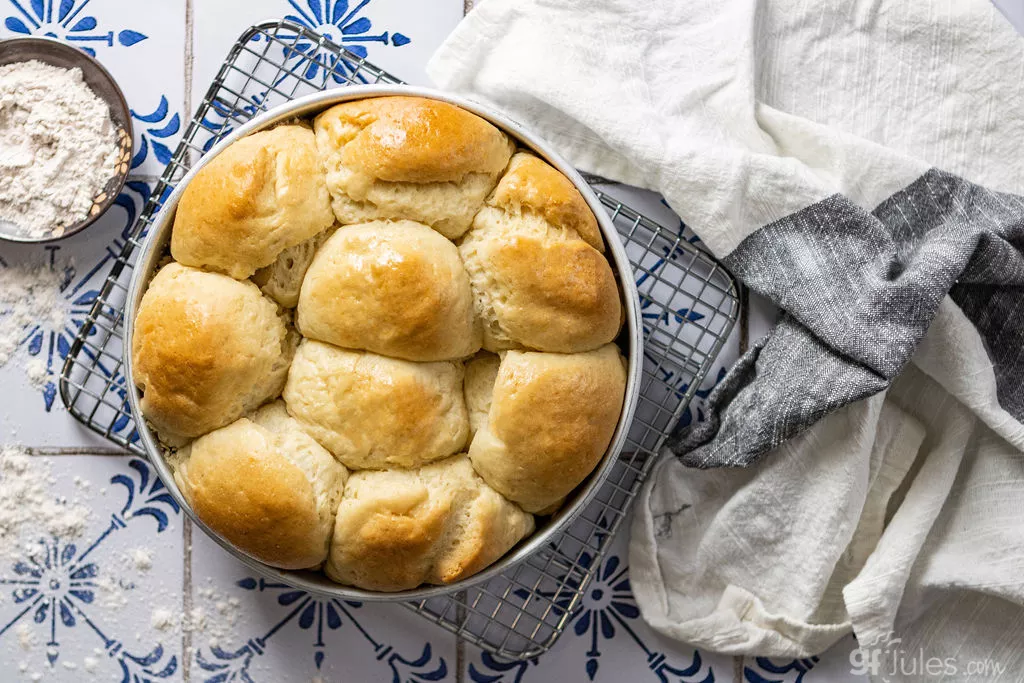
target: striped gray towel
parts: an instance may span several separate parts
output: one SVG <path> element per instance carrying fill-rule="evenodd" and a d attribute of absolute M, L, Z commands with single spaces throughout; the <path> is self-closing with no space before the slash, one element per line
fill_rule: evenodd
<path fill-rule="evenodd" d="M 991 659 L 1013 681 L 1024 674 L 1024 457 L 1024 123 L 1024 43 L 987 0 L 688 0 L 486 0 L 466 18 L 427 68 L 438 85 L 498 106 L 539 131 L 585 171 L 659 191 L 716 255 L 782 312 L 774 329 L 742 358 L 710 396 L 711 419 L 681 434 L 658 464 L 639 497 L 632 527 L 630 577 L 646 621 L 672 637 L 725 653 L 801 656 L 819 653 L 852 631 L 868 651 L 851 663 L 878 680 L 902 678 L 885 670 L 889 655 L 953 660 L 946 679 L 962 681 L 973 659 Z"/>

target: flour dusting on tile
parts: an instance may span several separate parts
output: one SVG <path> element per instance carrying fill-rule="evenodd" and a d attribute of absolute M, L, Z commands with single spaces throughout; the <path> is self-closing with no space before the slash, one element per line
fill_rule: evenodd
<path fill-rule="evenodd" d="M 19 350 L 30 330 L 37 325 L 48 330 L 63 330 L 68 323 L 68 307 L 62 294 L 62 288 L 66 287 L 68 274 L 73 272 L 70 263 L 61 267 L 50 267 L 45 265 L 0 267 L 0 367 L 4 366 L 17 357 Z M 31 384 L 45 384 L 48 371 L 42 358 L 26 358 L 20 362 Z"/>
<path fill-rule="evenodd" d="M 16 633 L 19 645 L 23 650 L 28 651 L 32 649 L 36 643 L 36 637 L 33 631 L 28 624 L 20 623 L 16 628 Z"/>
<path fill-rule="evenodd" d="M 32 557 L 46 553 L 45 545 L 37 543 L 22 545 L 22 534 L 29 531 L 37 535 L 41 532 L 63 541 L 80 537 L 86 528 L 90 515 L 89 507 L 56 495 L 51 491 L 54 483 L 50 458 L 29 455 L 22 446 L 0 446 L 0 554 L 9 557 L 28 555 Z"/>
<path fill-rule="evenodd" d="M 139 547 L 130 550 L 126 555 L 126 559 L 129 566 L 139 572 L 147 572 L 153 567 L 153 555 L 151 550 Z"/>
<path fill-rule="evenodd" d="M 173 629 L 178 625 L 178 621 L 174 613 L 170 609 L 164 608 L 155 608 L 151 615 L 151 626 L 158 631 L 168 631 Z"/>

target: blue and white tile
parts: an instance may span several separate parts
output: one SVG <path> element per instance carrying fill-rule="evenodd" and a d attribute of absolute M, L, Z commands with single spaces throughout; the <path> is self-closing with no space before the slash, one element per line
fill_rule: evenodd
<path fill-rule="evenodd" d="M 564 633 L 549 652 L 533 660 L 514 662 L 501 660 L 468 645 L 464 680 L 474 683 L 538 683 L 550 681 L 604 681 L 615 683 L 627 680 L 637 683 L 650 682 L 696 683 L 730 682 L 733 675 L 733 659 L 729 657 L 701 652 L 690 646 L 673 641 L 652 630 L 643 620 L 632 592 L 628 563 L 628 520 L 623 531 L 616 536 L 587 588 L 579 608 L 573 613 Z"/>
<path fill-rule="evenodd" d="M 76 447 L 111 447 L 110 443 L 95 436 L 68 415 L 58 395 L 58 378 L 73 340 L 93 305 L 100 288 L 123 245 L 127 233 L 152 190 L 152 184 L 141 180 L 131 179 L 108 212 L 83 232 L 52 244 L 32 245 L 0 244 L 0 268 L 46 266 L 59 275 L 60 300 L 68 313 L 63 323 L 55 327 L 44 319 L 25 327 L 20 347 L 12 359 L 0 369 L 0 381 L 24 398 L 9 402 L 0 419 L 0 431 L 6 440 L 38 446 Z M 98 372 L 107 372 L 116 394 L 125 382 L 114 359 L 104 358 L 99 361 Z M 26 369 L 29 363 L 41 363 L 45 369 L 44 377 L 31 379 Z M 102 335 L 94 329 L 91 339 L 96 340 Z M 120 346 L 112 346 L 110 350 L 119 354 Z"/>
<path fill-rule="evenodd" d="M 862 673 L 857 673 L 856 661 L 851 658 L 851 654 L 856 648 L 856 640 L 849 635 L 820 656 L 793 660 L 759 657 L 744 657 L 743 675 L 745 683 L 867 683 L 868 677 Z"/>
<path fill-rule="evenodd" d="M 191 680 L 207 682 L 243 680 L 259 683 L 282 680 L 299 681 L 456 681 L 456 643 L 453 635 L 416 617 L 403 606 L 397 604 L 361 603 L 328 599 L 261 579 L 198 530 L 193 528 L 191 557 L 192 607 L 202 611 L 202 626 L 192 633 Z"/>
<path fill-rule="evenodd" d="M 174 624 L 158 624 L 153 615 L 180 613 L 183 590 L 183 552 L 180 512 L 147 463 L 134 457 L 101 456 L 39 456 L 33 467 L 49 465 L 52 475 L 51 494 L 88 509 L 83 532 L 75 537 L 54 538 L 32 528 L 22 535 L 23 550 L 17 549 L 0 559 L 0 661 L 4 661 L 4 680 L 75 680 L 93 675 L 99 680 L 178 681 L 181 669 L 181 636 Z"/>
<path fill-rule="evenodd" d="M 438 0 L 428 3 L 399 0 L 251 0 L 241 12 L 239 6 L 217 0 L 195 0 L 193 25 L 194 65 L 192 87 L 193 101 L 198 104 L 238 36 L 250 26 L 263 20 L 285 18 L 324 34 L 356 54 L 391 72 L 402 80 L 422 84 L 427 82 L 424 70 L 424 63 L 462 17 L 463 5 L 461 0 Z M 324 75 L 302 55 L 313 52 L 313 47 L 300 44 L 296 46 L 300 53 L 284 61 L 308 73 L 308 77 L 314 80 Z M 275 60 L 284 60 L 279 48 L 270 54 Z M 265 76 L 268 82 L 279 75 L 275 68 Z M 264 46 L 257 42 L 252 45 L 254 51 L 260 52 Z M 339 79 L 330 79 L 328 85 L 340 85 Z"/>
<path fill-rule="evenodd" d="M 0 37 L 33 35 L 53 37 L 92 53 L 109 70 L 123 90 L 132 112 L 135 137 L 135 154 L 132 164 L 132 172 L 143 175 L 159 175 L 178 139 L 181 125 L 185 83 L 185 0 L 164 0 L 142 3 L 131 0 L 0 0 Z"/>

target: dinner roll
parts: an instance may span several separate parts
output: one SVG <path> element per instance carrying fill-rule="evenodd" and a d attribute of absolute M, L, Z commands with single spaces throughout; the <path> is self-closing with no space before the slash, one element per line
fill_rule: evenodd
<path fill-rule="evenodd" d="M 453 240 L 463 234 L 509 160 L 515 146 L 507 136 L 485 120 L 452 104 L 430 99 L 394 96 L 365 99 L 338 104 L 317 116 L 314 123 L 318 148 L 325 168 L 334 211 L 341 224 L 359 223 L 381 218 L 406 218 L 426 224 Z"/>
<path fill-rule="evenodd" d="M 172 263 L 158 271 L 142 298 L 135 321 L 132 342 L 133 378 L 142 393 L 141 411 L 168 445 L 176 445 L 230 423 L 281 392 L 296 341 L 274 303 L 263 296 L 254 284 Z"/>
<path fill-rule="evenodd" d="M 604 252 L 604 244 L 596 218 L 578 189 L 566 176 L 544 161 L 529 152 L 518 152 L 511 159 L 507 169 L 488 201 L 489 205 L 500 208 L 512 214 L 534 213 L 542 217 L 547 224 L 576 235 L 600 251 Z"/>
<path fill-rule="evenodd" d="M 298 348 L 282 395 L 289 411 L 307 431 L 349 468 L 415 467 L 455 453 L 465 446 L 468 430 L 468 419 L 462 392 L 463 367 L 459 362 L 415 363 L 364 352 L 349 351 L 305 338 Z"/>
<path fill-rule="evenodd" d="M 469 448 L 469 456 L 475 469 L 490 486 L 529 512 L 544 513 L 551 510 L 593 470 L 609 446 L 623 403 L 626 379 L 625 361 L 613 343 L 593 351 L 576 354 L 561 354 L 509 351 L 502 358 L 491 396 L 477 392 L 468 395 L 473 412 L 490 399 L 487 423 L 478 429 Z M 472 360 L 470 365 L 493 362 L 485 358 Z"/>
<path fill-rule="evenodd" d="M 238 279 L 249 278 L 257 269 L 270 265 L 284 249 L 301 243 L 332 225 L 334 219 L 313 133 L 308 127 L 297 125 L 283 125 L 267 131 L 258 132 L 234 142 L 205 165 L 188 184 L 177 207 L 171 239 L 171 254 L 181 264 L 220 271 Z"/>
<path fill-rule="evenodd" d="M 416 361 L 448 360 L 466 357 L 476 352 L 481 346 L 482 332 L 475 317 L 469 281 L 456 248 L 451 242 L 427 226 L 407 220 L 392 222 L 378 221 L 339 229 L 316 254 L 303 282 L 297 312 L 298 327 L 304 336 L 348 348 L 369 350 L 381 354 Z"/>
<path fill-rule="evenodd" d="M 326 559 L 336 511 L 348 473 L 339 463 L 288 416 L 283 403 L 278 401 L 262 408 L 251 418 L 241 418 L 229 425 L 201 437 L 185 448 L 175 467 L 175 480 L 183 494 L 201 520 L 226 539 L 250 555 L 272 566 L 293 569 L 317 567 Z"/>
<path fill-rule="evenodd" d="M 517 154 L 510 168 L 478 214 L 459 248 L 473 291 L 477 313 L 484 325 L 483 348 L 494 351 L 519 347 L 567 354 L 591 350 L 613 340 L 618 333 L 622 314 L 618 289 L 610 264 L 599 250 L 602 244 L 594 216 L 578 191 L 567 179 L 544 162 L 528 154 Z"/>
<path fill-rule="evenodd" d="M 414 588 L 424 583 L 448 584 L 473 575 L 494 562 L 534 529 L 534 519 L 489 487 L 474 471 L 465 456 L 461 455 L 413 470 L 366 471 L 352 474 L 338 509 L 331 548 L 325 570 L 332 580 L 366 589 L 390 592 Z"/>
<path fill-rule="evenodd" d="M 336 227 L 332 227 L 299 244 L 284 249 L 272 264 L 257 271 L 251 279 L 258 285 L 263 293 L 270 297 L 286 308 L 296 308 L 298 301 L 301 284 L 316 252 L 334 231 Z"/>

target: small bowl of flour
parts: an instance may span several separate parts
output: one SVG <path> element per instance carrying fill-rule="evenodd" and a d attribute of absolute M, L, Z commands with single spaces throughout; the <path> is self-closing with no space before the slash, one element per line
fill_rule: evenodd
<path fill-rule="evenodd" d="M 109 73 L 96 61 L 80 50 L 49 38 L 19 38 L 0 41 L 0 239 L 21 242 L 44 242 L 72 235 L 88 227 L 112 205 L 126 180 L 132 157 L 132 138 L 130 112 L 119 87 Z"/>

